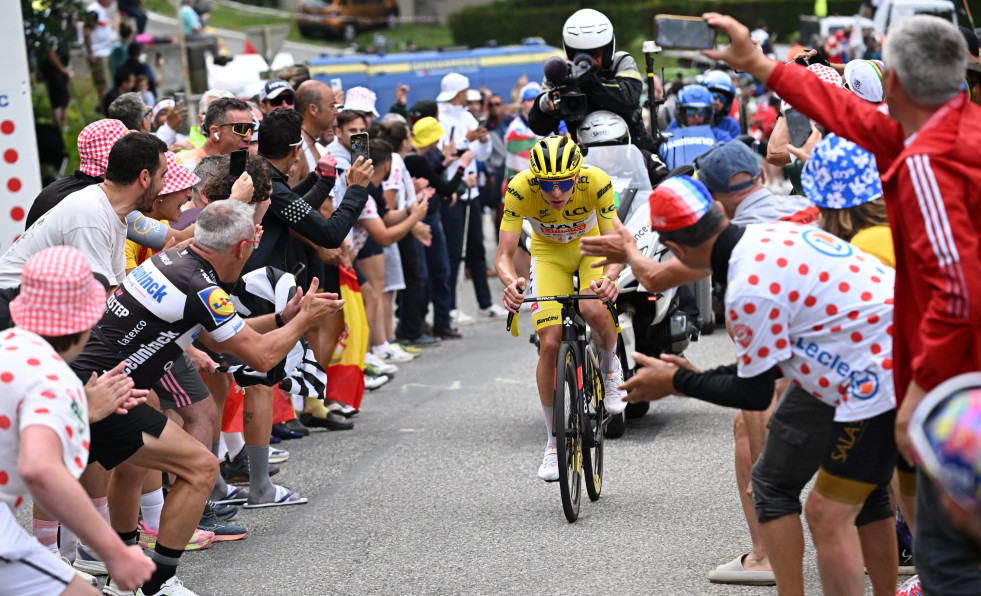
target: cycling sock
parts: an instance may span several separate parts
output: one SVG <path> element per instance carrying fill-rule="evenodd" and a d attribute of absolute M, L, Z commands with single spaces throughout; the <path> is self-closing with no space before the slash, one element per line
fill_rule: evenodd
<path fill-rule="evenodd" d="M 554 406 L 544 406 L 543 404 L 542 408 L 546 426 L 547 436 L 547 447 L 556 447 L 556 439 L 553 435 L 553 422 Z"/>
<path fill-rule="evenodd" d="M 307 397 L 305 400 L 306 405 L 310 410 L 312 415 L 317 418 L 326 418 L 328 413 L 328 409 L 322 400 L 314 397 Z"/>
<path fill-rule="evenodd" d="M 147 594 L 156 594 L 160 589 L 161 585 L 175 575 L 180 557 L 183 553 L 183 550 L 172 549 L 162 546 L 158 541 L 154 549 L 149 555 L 156 565 L 156 569 L 149 580 L 142 586 L 142 593 Z"/>
<path fill-rule="evenodd" d="M 164 504 L 164 497 L 162 487 L 149 493 L 141 495 L 140 502 L 140 507 L 143 518 L 143 522 L 147 529 L 154 530 L 159 530 L 161 512 Z"/>
<path fill-rule="evenodd" d="M 32 521 L 33 534 L 38 542 L 49 551 L 56 554 L 58 553 L 58 537 L 59 521 L 45 520 L 34 518 Z"/>
<path fill-rule="evenodd" d="M 78 538 L 70 529 L 65 526 L 61 526 L 58 541 L 60 554 L 73 563 L 76 556 L 76 550 L 78 543 Z"/>
<path fill-rule="evenodd" d="M 615 372 L 619 367 L 619 361 L 616 355 L 615 348 L 608 350 L 598 349 L 598 354 L 601 368 L 604 373 Z"/>
<path fill-rule="evenodd" d="M 138 543 L 138 539 L 139 533 L 137 528 L 133 530 L 128 532 L 117 532 L 117 534 L 124 544 L 128 546 L 136 545 Z"/>
<path fill-rule="evenodd" d="M 221 474 L 218 474 L 209 500 L 217 501 L 226 499 L 228 494 L 228 487 L 224 479 Z M 220 460 L 218 455 L 220 451 L 220 441 L 213 441 L 211 450 L 213 454 Z"/>
<path fill-rule="evenodd" d="M 90 499 L 93 505 L 106 522 L 108 525 L 109 521 L 109 517 L 108 504 L 107 497 L 101 497 L 99 498 Z"/>
<path fill-rule="evenodd" d="M 260 503 L 275 500 L 276 488 L 269 478 L 269 452 L 268 445 L 246 445 L 245 447 L 249 462 L 249 488 L 250 502 Z"/>
<path fill-rule="evenodd" d="M 245 446 L 244 436 L 241 432 L 235 433 L 228 433 L 222 432 L 222 436 L 224 439 L 228 453 L 227 455 L 229 460 L 234 460 Z"/>

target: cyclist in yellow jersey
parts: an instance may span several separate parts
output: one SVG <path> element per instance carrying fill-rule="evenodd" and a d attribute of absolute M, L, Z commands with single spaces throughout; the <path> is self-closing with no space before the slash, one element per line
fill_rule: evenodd
<path fill-rule="evenodd" d="M 569 137 L 551 136 L 539 141 L 530 152 L 530 169 L 516 175 L 508 185 L 496 261 L 498 274 L 506 286 L 503 301 L 510 312 L 517 312 L 527 290 L 528 296 L 544 296 L 573 293 L 573 274 L 578 271 L 582 294 L 597 294 L 602 302 L 616 300 L 618 293 L 616 281 L 621 265 L 610 265 L 601 270 L 590 266 L 600 258 L 582 256 L 578 247 L 580 237 L 613 233 L 616 216 L 612 185 L 608 175 L 600 169 L 582 165 L 582 156 L 577 145 Z M 559 479 L 554 438 L 552 434 L 553 406 L 556 356 L 561 339 L 560 304 L 551 302 L 532 303 L 531 309 L 540 342 L 540 354 L 536 377 L 547 431 L 547 443 L 543 462 L 538 472 L 540 478 L 549 482 Z M 581 301 L 579 308 L 592 330 L 598 349 L 601 370 L 604 374 L 604 404 L 609 413 L 618 414 L 625 408 L 624 393 L 619 388 L 624 378 L 615 354 L 617 333 L 607 309 L 600 301 Z M 518 246 L 523 218 L 528 218 L 534 230 L 531 243 L 531 267 L 528 281 L 516 275 L 512 260 Z"/>

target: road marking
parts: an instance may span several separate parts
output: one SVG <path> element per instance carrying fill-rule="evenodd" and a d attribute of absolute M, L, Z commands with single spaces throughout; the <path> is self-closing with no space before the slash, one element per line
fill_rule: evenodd
<path fill-rule="evenodd" d="M 458 390 L 463 388 L 462 383 L 458 381 L 454 381 L 448 386 L 447 386 L 413 383 L 407 383 L 401 386 L 401 392 L 406 392 L 410 390 L 410 388 L 421 388 L 451 391 Z"/>

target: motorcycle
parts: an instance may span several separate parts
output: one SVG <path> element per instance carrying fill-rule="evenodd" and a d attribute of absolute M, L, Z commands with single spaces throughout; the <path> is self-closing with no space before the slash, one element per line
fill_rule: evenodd
<path fill-rule="evenodd" d="M 710 306 L 711 286 L 707 280 L 657 293 L 649 292 L 636 277 L 630 266 L 626 264 L 618 277 L 619 296 L 616 305 L 623 330 L 616 350 L 626 380 L 635 374 L 638 367 L 633 357 L 634 351 L 655 356 L 666 353 L 681 355 L 692 340 L 696 341 L 710 311 L 704 310 L 705 304 Z M 630 142 L 625 120 L 610 112 L 595 112 L 588 115 L 579 129 L 579 137 L 584 143 L 584 164 L 600 168 L 611 177 L 618 217 L 632 234 L 642 254 L 661 263 L 673 257 L 650 225 L 649 197 L 653 189 L 652 175 L 658 183 L 669 176 L 658 159 L 647 156 Z M 650 407 L 649 401 L 628 405 L 624 413 L 613 418 L 606 428 L 606 437 L 617 438 L 625 432 L 625 419 L 642 417 Z"/>

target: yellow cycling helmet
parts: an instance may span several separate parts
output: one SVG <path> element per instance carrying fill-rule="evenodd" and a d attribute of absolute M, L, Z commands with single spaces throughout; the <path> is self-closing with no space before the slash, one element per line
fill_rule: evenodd
<path fill-rule="evenodd" d="M 576 143 L 568 136 L 552 135 L 537 142 L 531 150 L 529 163 L 532 173 L 540 180 L 558 180 L 572 178 L 579 172 L 582 164 L 582 155 Z"/>

